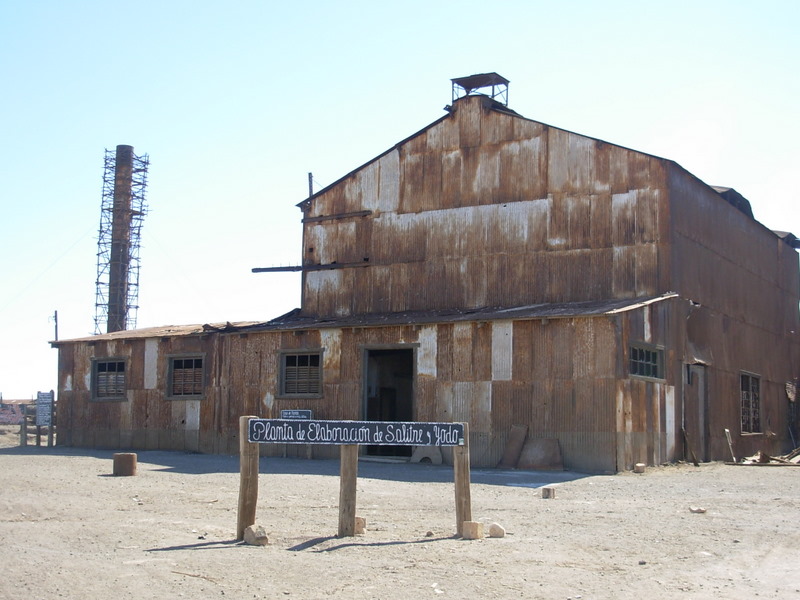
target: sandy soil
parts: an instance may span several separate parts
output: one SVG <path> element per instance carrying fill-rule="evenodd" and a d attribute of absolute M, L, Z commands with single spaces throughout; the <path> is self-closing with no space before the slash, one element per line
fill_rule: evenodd
<path fill-rule="evenodd" d="M 238 458 L 163 452 L 138 452 L 138 476 L 112 477 L 112 452 L 58 448 L 17 447 L 16 427 L 0 429 L 0 554 L 2 599 L 255 598 L 544 598 L 548 599 L 637 598 L 800 598 L 800 468 L 728 466 L 720 463 L 652 467 L 643 475 L 587 476 L 583 474 L 476 470 L 472 473 L 473 519 L 506 527 L 506 537 L 467 541 L 455 538 L 452 468 L 364 462 L 359 463 L 358 514 L 368 520 L 365 536 L 335 538 L 338 514 L 338 462 L 262 458 L 257 522 L 269 532 L 269 546 L 248 546 L 234 541 L 239 483 Z M 556 498 L 543 500 L 540 486 L 555 485 Z"/>

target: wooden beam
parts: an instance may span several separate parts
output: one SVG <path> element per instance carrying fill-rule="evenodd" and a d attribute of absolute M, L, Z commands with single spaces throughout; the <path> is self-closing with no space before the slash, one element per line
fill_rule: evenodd
<path fill-rule="evenodd" d="M 464 429 L 464 441 L 463 445 L 455 446 L 453 450 L 455 487 L 456 531 L 458 537 L 463 537 L 464 531 L 464 523 L 468 521 L 472 521 L 470 483 L 470 461 L 469 438 L 469 427 L 468 423 L 463 423 Z"/>
<path fill-rule="evenodd" d="M 252 416 L 241 416 L 239 422 L 240 452 L 240 485 L 238 505 L 236 540 L 244 540 L 244 532 L 247 527 L 255 524 L 255 518 L 258 493 L 259 458 L 259 443 L 249 442 L 248 429 L 249 419 L 258 417 Z"/>
<path fill-rule="evenodd" d="M 372 210 L 359 211 L 349 212 L 331 215 L 325 215 L 321 216 L 304 218 L 301 222 L 305 223 L 312 223 L 332 220 L 336 220 L 357 217 L 364 217 L 372 214 Z"/>
<path fill-rule="evenodd" d="M 340 450 L 340 491 L 338 537 L 351 537 L 355 535 L 358 459 L 359 445 L 341 445 Z"/>
<path fill-rule="evenodd" d="M 284 266 L 274 267 L 252 268 L 251 273 L 277 272 L 298 272 L 302 271 L 307 272 L 351 268 L 358 268 L 372 266 L 367 260 L 362 262 L 346 263 L 333 263 L 313 265 Z"/>

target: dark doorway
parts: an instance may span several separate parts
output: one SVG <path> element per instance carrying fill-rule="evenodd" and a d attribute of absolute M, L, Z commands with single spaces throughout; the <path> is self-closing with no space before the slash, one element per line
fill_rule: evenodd
<path fill-rule="evenodd" d="M 692 460 L 693 456 L 699 461 L 708 461 L 707 408 L 707 376 L 706 367 L 701 364 L 686 364 L 687 373 L 684 391 L 684 413 L 685 449 L 684 456 L 685 460 Z"/>
<path fill-rule="evenodd" d="M 414 365 L 413 359 L 414 353 L 413 349 L 401 348 L 403 349 L 366 349 L 365 414 L 368 421 L 414 421 L 413 399 Z M 366 446 L 366 455 L 385 456 L 410 457 L 413 449 L 409 446 Z"/>

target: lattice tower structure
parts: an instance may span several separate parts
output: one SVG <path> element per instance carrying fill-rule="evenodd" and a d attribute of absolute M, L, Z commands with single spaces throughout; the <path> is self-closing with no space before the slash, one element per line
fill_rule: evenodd
<path fill-rule="evenodd" d="M 135 156 L 132 146 L 118 145 L 115 151 L 105 150 L 101 210 L 98 240 L 95 314 L 95 334 L 135 328 L 138 308 L 139 273 L 140 269 L 140 238 L 143 219 L 147 212 L 146 193 L 149 155 Z"/>

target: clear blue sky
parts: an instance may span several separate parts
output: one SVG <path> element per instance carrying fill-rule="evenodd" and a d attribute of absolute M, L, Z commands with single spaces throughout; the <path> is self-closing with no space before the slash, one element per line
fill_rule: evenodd
<path fill-rule="evenodd" d="M 733 187 L 750 200 L 757 219 L 772 229 L 800 231 L 796 177 L 800 163 L 798 107 L 800 96 L 800 1 L 496 1 L 313 2 L 140 0 L 134 3 L 56 0 L 0 0 L 0 322 L 0 391 L 5 399 L 26 398 L 56 387 L 57 355 L 47 342 L 54 337 L 53 312 L 58 310 L 60 339 L 80 337 L 93 333 L 97 246 L 104 151 L 125 143 L 150 156 L 148 206 L 142 232 L 138 326 L 270 319 L 299 304 L 299 277 L 295 274 L 251 274 L 251 267 L 298 264 L 301 247 L 300 211 L 295 205 L 307 196 L 307 172 L 323 187 L 440 117 L 451 96 L 450 78 L 493 70 L 510 79 L 509 106 L 528 118 L 674 160 L 709 184 Z"/>

